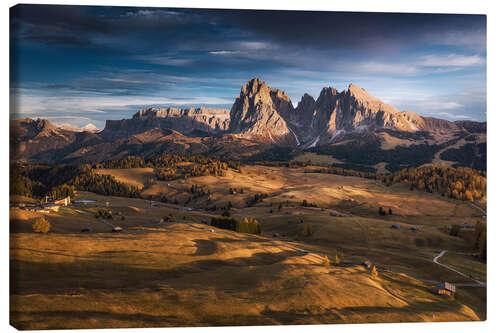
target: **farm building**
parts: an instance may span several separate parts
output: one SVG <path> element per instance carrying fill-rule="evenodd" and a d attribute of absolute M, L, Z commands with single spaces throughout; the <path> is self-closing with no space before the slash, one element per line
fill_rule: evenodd
<path fill-rule="evenodd" d="M 374 265 L 369 261 L 367 260 L 365 261 L 364 261 L 362 265 L 366 268 L 369 269 Z"/>
<path fill-rule="evenodd" d="M 123 229 L 122 228 L 117 226 L 118 227 L 114 227 L 112 230 L 112 232 L 121 232 Z"/>
<path fill-rule="evenodd" d="M 446 282 L 441 282 L 443 283 L 439 283 L 436 287 L 436 293 L 439 295 L 444 295 L 453 296 L 456 291 L 456 286 L 453 284 Z"/>
<path fill-rule="evenodd" d="M 58 200 L 55 200 L 53 203 L 56 205 L 60 205 L 69 206 L 67 205 L 71 204 L 71 199 L 68 195 L 68 197 Z"/>

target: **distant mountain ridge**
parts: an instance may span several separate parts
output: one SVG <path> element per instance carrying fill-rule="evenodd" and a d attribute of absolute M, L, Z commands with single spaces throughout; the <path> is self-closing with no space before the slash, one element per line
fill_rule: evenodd
<path fill-rule="evenodd" d="M 139 110 L 131 119 L 115 120 L 107 120 L 102 135 L 108 140 L 113 140 L 136 134 L 156 128 L 165 129 L 172 129 L 187 135 L 200 131 L 209 134 L 219 134 L 227 131 L 229 123 L 229 111 L 225 109 L 197 108 L 185 108 L 183 109 L 171 107 L 167 108 L 151 108 Z"/>
<path fill-rule="evenodd" d="M 442 119 L 421 116 L 409 111 L 400 111 L 370 94 L 364 89 L 352 84 L 345 90 L 340 92 L 331 87 L 324 87 L 316 100 L 308 94 L 304 94 L 297 107 L 293 107 L 291 100 L 284 91 L 269 87 L 264 81 L 254 78 L 243 86 L 230 111 L 225 109 L 199 108 L 151 108 L 139 110 L 131 119 L 115 120 L 108 120 L 102 134 L 105 139 L 112 140 L 125 137 L 156 128 L 172 129 L 189 136 L 206 135 L 234 134 L 238 137 L 260 142 L 305 149 L 341 141 L 347 134 L 368 132 L 379 129 L 388 129 L 406 132 L 426 131 L 436 133 L 462 130 L 466 122 L 453 122 Z"/>
<path fill-rule="evenodd" d="M 104 130 L 98 131 L 90 125 L 81 129 L 68 126 L 55 125 L 46 119 L 26 119 L 11 120 L 11 159 L 22 161 L 47 162 L 81 162 L 92 163 L 128 155 L 146 155 L 166 153 L 187 154 L 208 154 L 227 158 L 257 160 L 285 160 L 304 151 L 341 156 L 347 161 L 349 153 L 340 150 L 338 145 L 380 156 L 392 156 L 385 151 L 398 148 L 405 149 L 405 160 L 400 162 L 401 167 L 413 163 L 450 163 L 441 161 L 441 153 L 463 161 L 464 165 L 485 165 L 486 122 L 450 121 L 429 117 L 423 117 L 408 111 L 401 111 L 371 95 L 365 90 L 353 84 L 341 92 L 331 87 L 323 87 L 317 99 L 305 93 L 295 108 L 285 91 L 272 88 L 258 78 L 254 78 L 242 86 L 240 93 L 236 98 L 231 110 L 201 107 L 197 108 L 151 108 L 141 109 L 129 119 L 107 120 Z M 391 157 L 392 169 L 397 168 L 397 158 Z M 379 158 L 371 158 L 371 161 L 384 162 Z M 473 162 L 468 156 L 476 156 Z"/>
<path fill-rule="evenodd" d="M 317 100 L 305 93 L 295 109 L 288 96 L 281 90 L 270 88 L 258 78 L 254 78 L 244 85 L 231 110 L 231 121 L 229 127 L 229 132 L 260 141 L 271 142 L 306 148 L 332 143 L 338 141 L 346 134 L 355 132 L 370 131 L 383 128 L 407 132 L 423 131 L 456 130 L 457 126 L 447 120 L 432 121 L 415 113 L 407 111 L 401 111 L 371 95 L 364 89 L 352 84 L 345 90 L 341 92 L 331 87 L 323 88 Z"/>

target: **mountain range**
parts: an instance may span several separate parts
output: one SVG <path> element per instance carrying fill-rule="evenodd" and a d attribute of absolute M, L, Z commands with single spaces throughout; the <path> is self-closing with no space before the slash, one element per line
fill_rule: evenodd
<path fill-rule="evenodd" d="M 107 120 L 104 129 L 100 132 L 88 125 L 81 129 L 66 125 L 57 126 L 44 119 L 26 119 L 11 120 L 11 159 L 20 161 L 43 162 L 97 162 L 130 154 L 147 156 L 162 153 L 190 153 L 213 154 L 228 158 L 263 160 L 285 160 L 307 152 L 332 156 L 341 163 L 349 163 L 349 159 L 338 153 L 339 148 L 347 145 L 354 149 L 353 154 L 372 145 L 374 150 L 415 149 L 431 150 L 433 154 L 428 162 L 450 164 L 439 157 L 446 150 L 455 149 L 455 164 L 476 167 L 485 164 L 486 122 L 460 121 L 452 122 L 447 120 L 421 116 L 409 111 L 401 111 L 373 96 L 364 89 L 352 84 L 343 92 L 331 87 L 323 87 L 317 99 L 305 93 L 295 108 L 285 92 L 270 87 L 260 79 L 254 78 L 243 86 L 231 109 L 191 108 L 150 108 L 139 110 L 131 119 Z M 478 159 L 465 161 L 460 155 L 467 154 L 459 150 L 464 146 Z M 362 165 L 374 166 L 369 159 Z M 401 167 L 413 163 L 399 163 Z M 395 161 L 385 161 L 390 164 Z"/>

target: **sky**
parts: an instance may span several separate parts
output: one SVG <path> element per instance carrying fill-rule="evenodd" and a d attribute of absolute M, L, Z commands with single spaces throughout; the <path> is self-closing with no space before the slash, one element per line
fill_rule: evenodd
<path fill-rule="evenodd" d="M 257 76 L 273 88 L 284 90 L 296 106 L 305 92 L 317 98 L 323 87 L 330 86 L 342 91 L 352 82 L 400 110 L 409 110 L 421 115 L 453 120 L 486 121 L 486 15 L 369 13 L 339 12 L 230 10 L 88 6 L 18 5 L 10 9 L 10 118 L 46 118 L 55 123 L 82 126 L 91 123 L 102 129 L 106 120 L 128 118 L 141 108 L 155 106 L 210 106 L 230 109 L 243 84 Z"/>

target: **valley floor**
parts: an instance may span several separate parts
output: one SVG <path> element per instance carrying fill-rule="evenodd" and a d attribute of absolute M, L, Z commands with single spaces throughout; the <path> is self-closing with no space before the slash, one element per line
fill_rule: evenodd
<path fill-rule="evenodd" d="M 203 199 L 192 199 L 188 205 L 164 203 L 149 200 L 102 196 L 80 191 L 76 198 L 97 200 L 91 203 L 78 203 L 48 214 L 11 207 L 11 324 L 20 329 L 254 325 L 442 321 L 470 321 L 486 319 L 486 288 L 473 285 L 475 280 L 486 282 L 486 264 L 474 257 L 469 241 L 443 233 L 442 226 L 463 223 L 473 223 L 484 214 L 476 207 L 433 194 L 409 190 L 401 185 L 388 187 L 372 180 L 324 174 L 305 174 L 303 170 L 263 167 L 245 167 L 242 174 L 230 172 L 224 177 L 198 177 L 168 182 L 159 182 L 143 189 L 144 198 L 165 194 L 184 203 L 193 184 L 209 186 L 212 192 L 212 204 L 222 207 L 230 200 L 235 218 L 252 217 L 260 220 L 262 235 L 250 235 L 208 226 L 211 216 L 220 215 L 220 211 L 205 211 Z M 42 214 L 53 224 L 48 234 L 32 233 L 31 223 Z M 435 295 L 436 281 L 457 283 L 457 292 L 453 297 Z M 121 180 L 142 183 L 148 170 L 133 170 L 129 173 L 120 170 Z M 106 207 L 113 211 L 114 219 L 105 220 L 93 217 L 95 210 Z M 262 202 L 249 206 L 244 202 L 258 192 L 269 194 Z M 361 263 L 366 260 L 373 262 L 379 271 L 375 278 Z M 378 216 L 378 206 L 392 208 L 393 216 Z M 306 236 L 301 232 L 305 223 L 312 226 L 312 235 Z M 228 187 L 245 189 L 243 194 L 229 194 Z M 302 207 L 302 200 L 314 203 L 319 207 Z M 175 216 L 175 222 L 161 222 L 166 215 Z M 112 225 L 123 228 L 122 233 L 111 233 Z M 335 255 L 343 259 L 339 266 L 333 265 Z M 446 249 L 439 259 L 440 266 L 432 260 Z M 447 267 L 463 272 L 465 276 L 458 274 Z"/>

